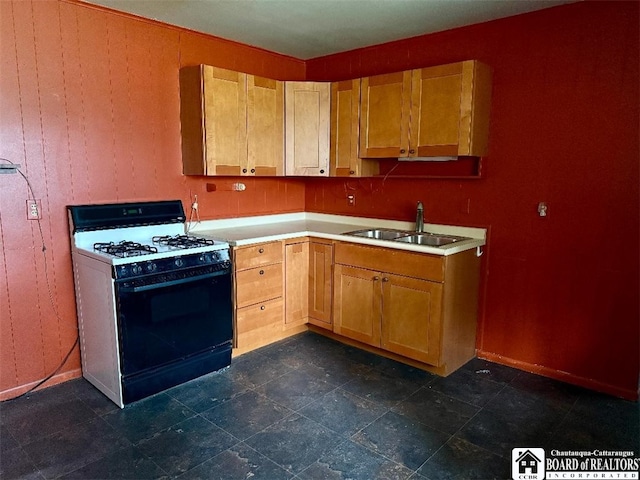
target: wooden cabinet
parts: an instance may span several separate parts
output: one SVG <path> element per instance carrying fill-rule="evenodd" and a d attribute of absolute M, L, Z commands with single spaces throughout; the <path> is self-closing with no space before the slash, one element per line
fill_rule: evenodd
<path fill-rule="evenodd" d="M 382 317 L 381 348 L 413 359 L 433 365 L 439 365 L 442 327 L 441 322 L 442 291 L 444 287 L 440 283 L 408 277 L 382 273 L 380 283 L 382 291 Z"/>
<path fill-rule="evenodd" d="M 283 296 L 284 281 L 283 264 L 283 247 L 281 242 L 272 242 L 261 244 L 234 248 L 235 320 L 235 345 L 234 355 L 240 354 L 268 344 L 283 338 L 284 301 Z"/>
<path fill-rule="evenodd" d="M 330 84 L 325 82 L 286 82 L 285 89 L 285 123 L 286 127 L 285 138 L 285 155 L 286 175 L 295 176 L 329 176 L 330 97 Z"/>
<path fill-rule="evenodd" d="M 331 241 L 305 238 L 285 241 L 285 329 L 309 323 L 328 329 L 332 329 L 331 312 L 333 247 Z"/>
<path fill-rule="evenodd" d="M 333 323 L 335 333 L 379 349 L 378 353 L 389 352 L 398 355 L 400 360 L 409 359 L 418 365 L 442 375 L 447 375 L 475 356 L 475 344 L 479 275 L 479 261 L 473 250 L 445 257 L 339 242 L 335 246 Z"/>
<path fill-rule="evenodd" d="M 360 156 L 364 158 L 427 157 L 450 156 L 481 156 L 486 154 L 488 136 L 491 89 L 491 73 L 489 67 L 477 61 L 472 60 L 458 63 L 362 78 L 360 133 Z"/>
<path fill-rule="evenodd" d="M 409 127 L 411 100 L 411 71 L 393 73 L 362 78 L 361 85 L 360 150 L 360 157 L 365 158 L 391 158 L 408 156 L 409 147 Z"/>
<path fill-rule="evenodd" d="M 379 284 L 380 273 L 340 264 L 336 264 L 334 268 L 334 313 L 333 318 L 334 322 L 333 331 L 338 334 L 354 339 L 366 344 L 379 347 L 381 334 L 381 294 Z"/>
<path fill-rule="evenodd" d="M 311 324 L 332 330 L 332 277 L 333 255 L 333 246 L 329 241 L 325 242 L 312 239 L 309 245 L 309 261 L 307 266 L 308 278 L 308 320 Z"/>
<path fill-rule="evenodd" d="M 360 79 L 332 83 L 331 87 L 330 176 L 345 177 L 363 177 L 377 175 L 379 171 L 379 163 L 374 160 L 360 158 L 358 154 L 359 146 L 360 93 Z"/>
<path fill-rule="evenodd" d="M 275 176 L 284 174 L 284 86 L 282 82 L 205 65 L 184 67 L 180 71 L 180 89 L 183 174 L 188 175 L 262 175 Z"/>
<path fill-rule="evenodd" d="M 285 321 L 284 326 L 287 328 L 307 323 L 309 314 L 309 302 L 308 295 L 309 277 L 308 273 L 309 259 L 309 243 L 308 239 L 299 239 L 285 241 Z"/>
<path fill-rule="evenodd" d="M 439 359 L 440 341 L 440 322 L 442 287 L 439 283 L 337 264 L 335 268 L 335 279 L 336 287 L 335 300 L 336 304 L 334 332 L 373 346 L 378 347 L 423 362 L 436 365 Z"/>

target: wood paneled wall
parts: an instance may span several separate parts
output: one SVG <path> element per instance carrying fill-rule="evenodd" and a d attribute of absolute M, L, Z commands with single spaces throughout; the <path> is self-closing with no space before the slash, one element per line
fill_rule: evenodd
<path fill-rule="evenodd" d="M 304 210 L 304 183 L 290 179 L 241 179 L 248 187 L 243 193 L 230 191 L 231 179 L 216 181 L 218 191 L 207 193 L 204 178 L 183 177 L 181 171 L 178 68 L 184 65 L 204 63 L 274 78 L 304 79 L 304 62 L 243 45 L 115 13 L 76 2 L 49 0 L 0 1 L 0 156 L 21 165 L 42 205 L 42 230 L 46 251 L 43 257 L 39 224 L 26 218 L 27 183 L 18 175 L 0 175 L 0 399 L 16 395 L 55 369 L 74 342 L 77 330 L 67 219 L 65 205 L 72 204 L 180 198 L 188 208 L 191 196 L 197 193 L 202 219 Z M 81 374 L 77 349 L 52 384 Z"/>
<path fill-rule="evenodd" d="M 307 61 L 308 80 L 339 80 L 477 58 L 493 68 L 493 94 L 488 157 L 483 159 L 484 179 L 467 181 L 412 179 L 309 181 L 306 186 L 306 210 L 414 220 L 416 201 L 424 201 L 426 222 L 488 227 L 489 239 L 483 259 L 485 272 L 478 343 L 480 356 L 630 398 L 637 398 L 640 354 L 639 309 L 639 93 L 638 2 L 593 2 L 588 1 Z M 538 202 L 548 203 L 548 217 L 538 217 Z M 347 207 L 346 192 L 356 194 L 356 207 Z"/>

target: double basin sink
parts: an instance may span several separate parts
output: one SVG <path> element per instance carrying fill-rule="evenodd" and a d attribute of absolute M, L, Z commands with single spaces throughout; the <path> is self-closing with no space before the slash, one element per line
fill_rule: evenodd
<path fill-rule="evenodd" d="M 469 240 L 469 237 L 464 237 L 449 235 L 445 235 L 430 233 L 421 233 L 413 231 L 408 231 L 388 229 L 364 229 L 345 233 L 348 235 L 373 239 L 401 242 L 411 244 L 438 247 L 465 240 Z"/>

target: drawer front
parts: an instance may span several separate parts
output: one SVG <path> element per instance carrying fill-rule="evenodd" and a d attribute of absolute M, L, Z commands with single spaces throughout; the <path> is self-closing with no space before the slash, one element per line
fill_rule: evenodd
<path fill-rule="evenodd" d="M 284 306 L 282 297 L 265 302 L 263 302 L 247 307 L 238 309 L 236 313 L 236 325 L 237 343 L 235 349 L 235 354 L 241 354 L 261 347 L 270 344 L 283 338 Z"/>
<path fill-rule="evenodd" d="M 237 310 L 237 333 L 240 335 L 260 329 L 273 329 L 276 324 L 277 326 L 276 330 L 282 330 L 283 324 L 283 317 L 284 311 L 282 298 L 271 300 L 246 307 Z"/>
<path fill-rule="evenodd" d="M 283 278 L 282 263 L 276 263 L 278 264 L 268 265 L 236 272 L 236 307 L 240 308 L 260 302 L 283 296 Z"/>
<path fill-rule="evenodd" d="M 252 268 L 259 266 L 282 262 L 283 261 L 282 242 L 271 242 L 267 243 L 235 248 L 234 266 L 236 271 Z"/>
<path fill-rule="evenodd" d="M 350 265 L 377 271 L 385 272 L 439 282 L 444 282 L 444 257 L 435 255 L 410 252 L 389 248 L 364 246 L 357 244 L 341 242 L 335 244 L 334 259 L 336 264 Z"/>

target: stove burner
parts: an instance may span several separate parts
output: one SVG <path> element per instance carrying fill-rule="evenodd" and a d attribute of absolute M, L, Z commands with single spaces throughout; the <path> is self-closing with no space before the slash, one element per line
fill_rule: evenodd
<path fill-rule="evenodd" d="M 175 249 L 183 249 L 215 245 L 213 240 L 187 235 L 180 235 L 172 236 L 167 235 L 163 236 L 154 236 L 152 239 L 153 243 Z"/>
<path fill-rule="evenodd" d="M 94 243 L 94 250 L 121 258 L 137 256 L 155 253 L 158 251 L 156 247 L 149 246 L 134 242 L 128 241 L 122 241 L 118 243 L 111 242 L 105 243 Z"/>

